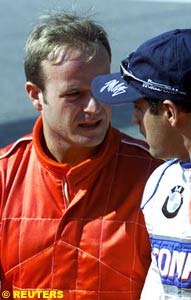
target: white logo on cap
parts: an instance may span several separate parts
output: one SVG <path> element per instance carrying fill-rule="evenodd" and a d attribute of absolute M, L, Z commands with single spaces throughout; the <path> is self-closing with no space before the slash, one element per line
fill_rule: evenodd
<path fill-rule="evenodd" d="M 109 81 L 105 83 L 105 84 L 100 90 L 101 93 L 105 91 L 103 90 L 107 89 L 108 92 L 112 92 L 112 97 L 114 97 L 120 94 L 122 94 L 126 92 L 127 88 L 125 85 L 125 83 L 119 83 L 119 81 L 115 79 L 110 81 Z"/>

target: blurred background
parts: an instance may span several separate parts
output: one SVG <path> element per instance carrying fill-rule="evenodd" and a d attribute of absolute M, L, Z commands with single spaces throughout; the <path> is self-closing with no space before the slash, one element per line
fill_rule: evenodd
<path fill-rule="evenodd" d="M 158 0 L 138 0 L 50 0 L 19 0 L 15 1 L 9 0 L 0 0 L 0 38 L 1 36 L 0 48 L 0 147 L 2 147 L 23 135 L 31 131 L 35 120 L 38 114 L 33 108 L 27 96 L 24 88 L 25 80 L 23 66 L 23 48 L 28 34 L 36 23 L 39 17 L 50 11 L 66 10 L 69 11 L 74 10 L 80 13 L 90 15 L 104 27 L 108 33 L 111 44 L 113 56 L 112 65 L 112 71 L 119 71 L 119 65 L 120 61 L 137 48 L 141 43 L 150 38 L 165 31 L 177 28 L 191 28 L 191 0 L 172 1 Z M 121 130 L 131 135 L 142 138 L 136 126 L 131 124 L 131 105 L 125 105 L 113 108 L 112 119 L 113 126 L 117 127 Z"/>

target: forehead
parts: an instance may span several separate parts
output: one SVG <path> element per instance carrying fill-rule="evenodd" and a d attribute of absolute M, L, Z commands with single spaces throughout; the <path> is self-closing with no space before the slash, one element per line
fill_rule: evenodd
<path fill-rule="evenodd" d="M 51 60 L 46 59 L 42 63 L 42 69 L 46 82 L 58 80 L 63 81 L 69 81 L 74 80 L 87 82 L 89 84 L 93 77 L 102 73 L 110 73 L 110 58 L 109 54 L 105 48 L 101 43 L 96 53 L 93 57 L 87 57 L 86 53 L 79 49 L 65 49 L 65 51 L 61 53 L 59 57 L 57 55 L 57 59 Z"/>
<path fill-rule="evenodd" d="M 105 47 L 101 42 L 97 42 L 97 43 L 90 45 L 92 44 L 82 45 L 83 44 L 77 45 L 65 45 L 56 47 L 49 53 L 47 57 L 42 63 L 49 62 L 52 64 L 57 65 L 61 64 L 69 60 L 73 60 L 77 59 L 86 62 L 90 61 L 100 55 L 100 52 L 103 56 L 103 52 L 107 52 L 108 56 L 109 54 Z"/>
<path fill-rule="evenodd" d="M 98 62 L 99 61 L 104 64 L 107 63 L 110 65 L 110 57 L 108 52 L 104 46 L 100 43 L 97 46 L 96 50 L 93 53 L 91 50 L 91 52 L 87 49 L 82 49 L 73 47 L 69 47 L 65 46 L 52 53 L 50 53 L 46 59 L 42 61 L 41 65 L 43 68 L 45 70 L 51 66 L 62 66 L 69 62 L 75 63 L 76 67 L 81 64 L 90 64 L 94 62 L 94 61 Z"/>
<path fill-rule="evenodd" d="M 52 54 L 51 52 L 47 59 L 46 59 L 42 61 L 42 66 L 44 70 L 48 69 L 52 67 L 59 66 L 63 66 L 69 62 L 80 63 L 85 62 L 87 59 L 85 55 L 78 49 L 67 49 L 65 46 L 64 48 L 56 53 Z"/>

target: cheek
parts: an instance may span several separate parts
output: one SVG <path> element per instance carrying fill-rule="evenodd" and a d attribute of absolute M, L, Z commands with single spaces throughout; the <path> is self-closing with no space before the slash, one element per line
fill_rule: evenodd
<path fill-rule="evenodd" d="M 164 144 L 165 140 L 168 139 L 169 139 L 168 129 L 162 121 L 155 116 L 153 117 L 155 118 L 146 118 L 148 119 L 145 122 L 146 133 L 147 131 L 149 134 L 149 139 L 152 140 L 152 143 L 157 144 Z"/>
<path fill-rule="evenodd" d="M 106 116 L 109 118 L 111 117 L 111 110 L 112 110 L 111 106 L 105 105 L 102 106 L 104 111 L 105 111 Z"/>
<path fill-rule="evenodd" d="M 157 122 L 156 118 L 153 118 L 151 114 L 145 113 L 142 119 L 142 126 L 144 129 L 146 136 L 146 138 L 148 141 L 149 142 L 159 138 L 160 132 L 160 124 L 161 123 Z"/>
<path fill-rule="evenodd" d="M 155 123 L 151 120 L 150 116 L 147 115 L 149 114 L 145 114 L 144 116 L 143 114 L 142 120 L 143 126 L 144 124 L 145 128 L 149 130 L 150 128 L 152 130 L 153 125 L 155 125 Z"/>

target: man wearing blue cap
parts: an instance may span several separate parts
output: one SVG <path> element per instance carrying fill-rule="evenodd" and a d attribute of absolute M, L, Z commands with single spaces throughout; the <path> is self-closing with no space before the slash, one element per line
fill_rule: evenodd
<path fill-rule="evenodd" d="M 120 104 L 134 102 L 133 121 L 138 124 L 149 145 L 151 154 L 156 157 L 164 159 L 167 161 L 155 170 L 148 181 L 143 195 L 142 206 L 152 246 L 152 261 L 142 293 L 141 300 L 182 299 L 186 300 L 191 299 L 191 174 L 191 96 L 191 29 L 177 29 L 162 34 L 143 43 L 140 47 L 121 63 L 121 73 L 99 76 L 95 78 L 92 84 L 92 91 L 95 97 L 103 103 L 112 104 Z M 183 140 L 185 149 L 181 146 Z M 179 159 L 170 159 L 175 157 Z"/>

